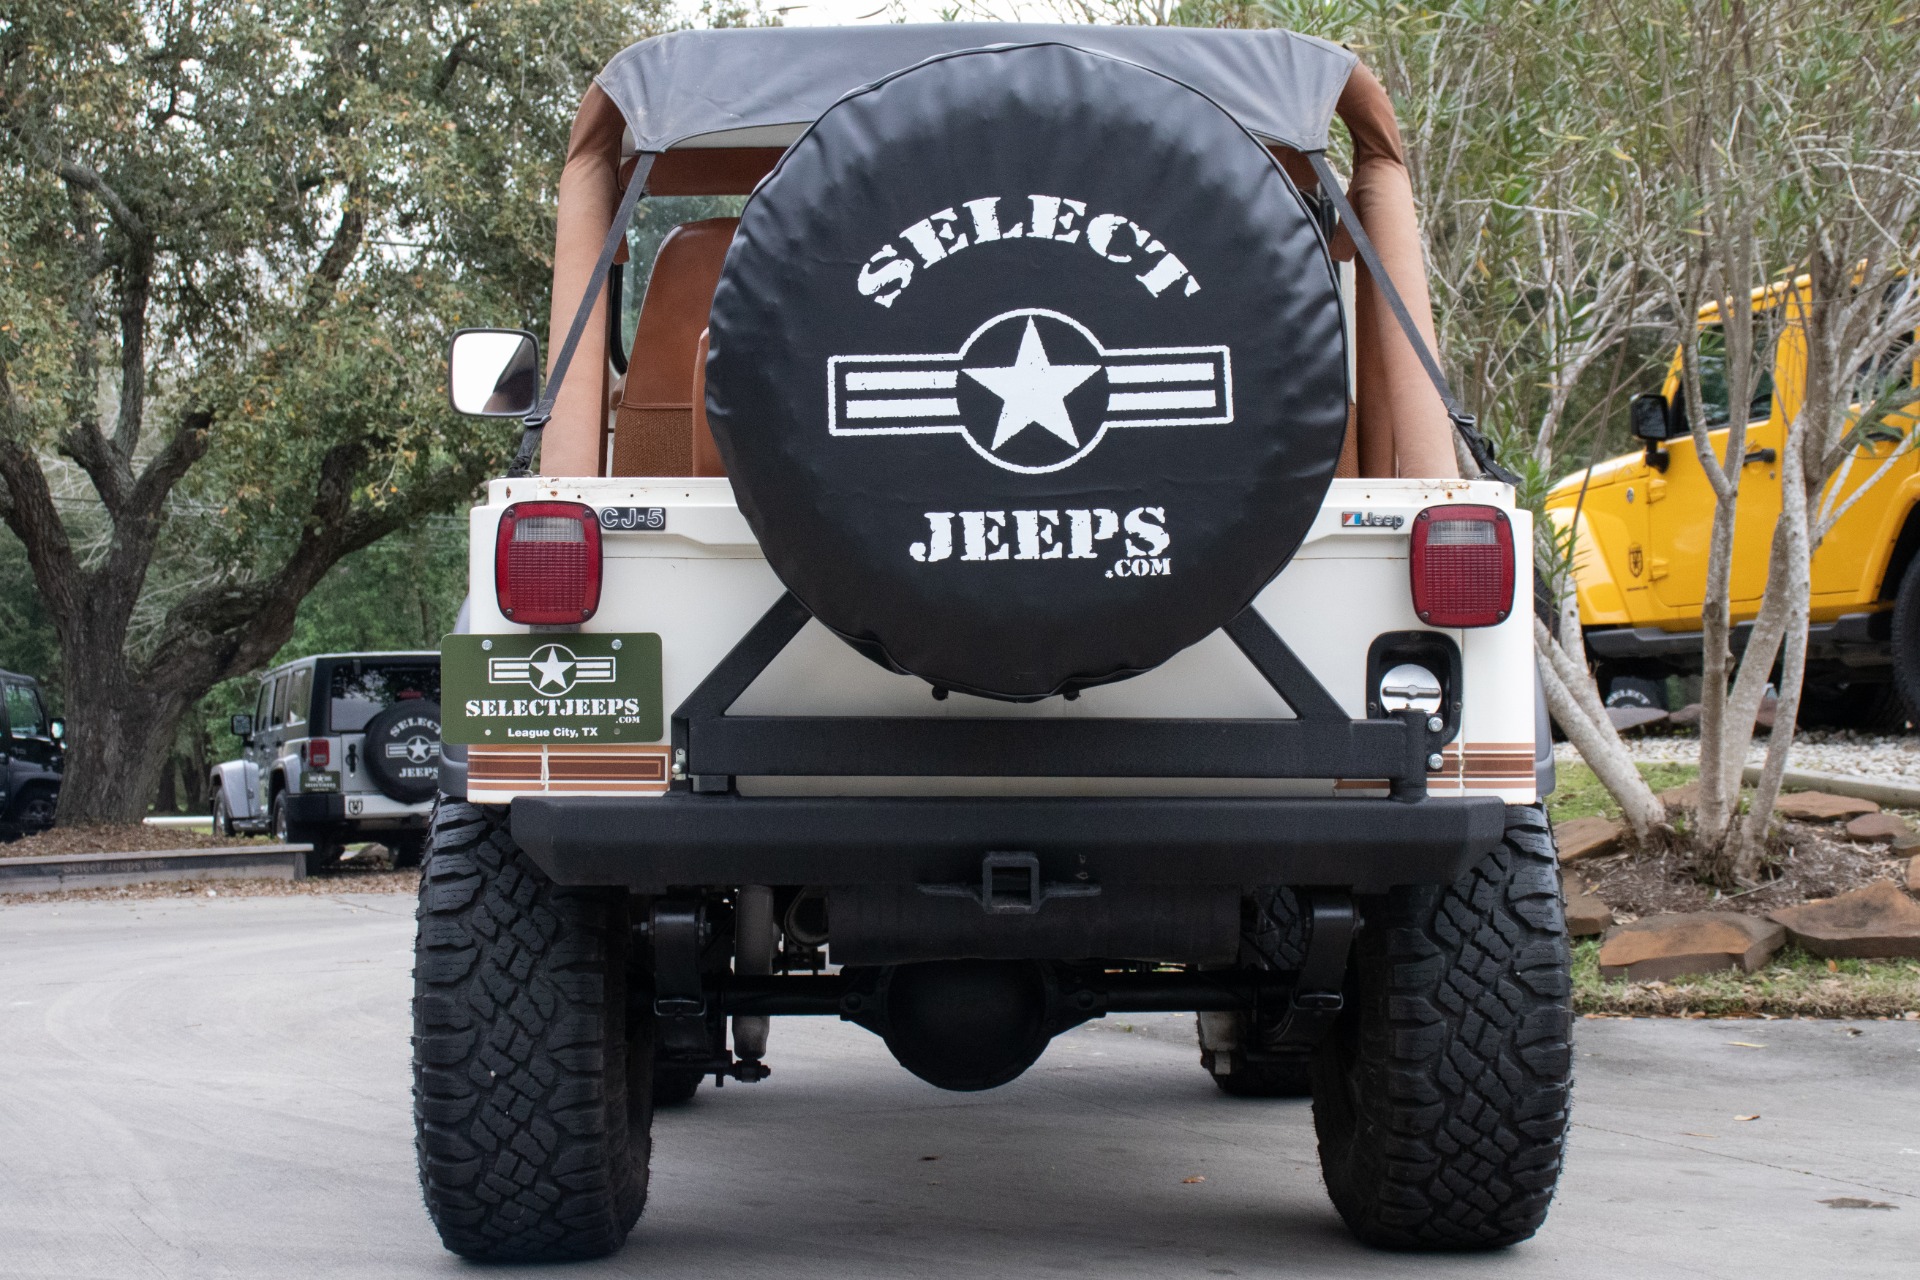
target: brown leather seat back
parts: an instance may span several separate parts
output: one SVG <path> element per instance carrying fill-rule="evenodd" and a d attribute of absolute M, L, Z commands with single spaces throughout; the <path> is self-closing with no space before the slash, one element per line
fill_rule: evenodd
<path fill-rule="evenodd" d="M 693 397 L 703 352 L 702 339 L 724 258 L 739 219 L 719 218 L 683 224 L 670 231 L 660 246 L 637 322 L 625 381 L 617 403 L 610 473 L 616 476 L 681 476 L 713 474 L 717 454 L 709 443 L 697 450 Z"/>

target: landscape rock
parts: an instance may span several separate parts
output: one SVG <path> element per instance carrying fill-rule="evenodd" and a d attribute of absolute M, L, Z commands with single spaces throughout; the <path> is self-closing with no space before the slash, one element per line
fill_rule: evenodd
<path fill-rule="evenodd" d="M 1617 850 L 1626 830 L 1621 823 L 1601 817 L 1586 817 L 1555 824 L 1554 829 L 1560 864 L 1564 866 L 1577 861 L 1604 856 Z"/>
<path fill-rule="evenodd" d="M 1613 924 L 1612 910 L 1601 898 L 1589 893 L 1570 893 L 1566 896 L 1565 909 L 1569 936 L 1577 938 L 1603 935 Z"/>
<path fill-rule="evenodd" d="M 1653 916 L 1610 929 L 1599 953 L 1601 976 L 1640 982 L 1672 979 L 1733 968 L 1749 974 L 1767 962 L 1785 941 L 1787 931 L 1777 923 L 1728 911 Z"/>
<path fill-rule="evenodd" d="M 1912 829 L 1904 819 L 1892 814 L 1878 812 L 1862 815 L 1846 823 L 1845 830 L 1850 839 L 1863 842 L 1893 840 L 1903 835 L 1912 834 Z"/>
<path fill-rule="evenodd" d="M 1779 797 L 1775 810 L 1777 816 L 1808 821 L 1836 821 L 1879 812 L 1880 806 L 1873 801 L 1815 791 L 1785 793 Z"/>
<path fill-rule="evenodd" d="M 1908 891 L 1920 895 L 1920 856 L 1915 856 L 1908 863 L 1905 874 L 1905 881 Z"/>
<path fill-rule="evenodd" d="M 1892 850 L 1897 853 L 1909 853 L 1920 854 L 1920 832 L 1910 832 L 1897 836 L 1892 840 Z"/>
<path fill-rule="evenodd" d="M 1768 917 L 1784 926 L 1794 942 L 1812 954 L 1825 957 L 1878 958 L 1920 956 L 1920 905 L 1890 880 L 1881 880 L 1861 889 L 1829 899 L 1818 900 L 1771 912 Z"/>
<path fill-rule="evenodd" d="M 1700 722 L 1702 714 L 1702 706 L 1698 703 L 1691 703 L 1671 713 L 1669 717 L 1670 722 L 1676 726 L 1687 727 L 1696 725 Z"/>
<path fill-rule="evenodd" d="M 1617 732 L 1629 732 L 1669 721 L 1668 712 L 1656 708 L 1632 706 L 1606 707 L 1608 718 Z"/>
<path fill-rule="evenodd" d="M 1699 784 L 1696 780 L 1658 793 L 1657 797 L 1668 811 L 1696 808 L 1699 801 Z"/>

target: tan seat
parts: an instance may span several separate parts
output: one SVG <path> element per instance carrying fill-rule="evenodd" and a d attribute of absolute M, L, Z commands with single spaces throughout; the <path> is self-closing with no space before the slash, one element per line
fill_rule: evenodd
<path fill-rule="evenodd" d="M 703 414 L 695 414 L 696 387 L 703 387 L 704 337 L 713 295 L 738 218 L 719 218 L 679 225 L 667 234 L 659 250 L 635 328 L 627 375 L 616 406 L 610 473 L 616 476 L 682 476 L 723 474 Z"/>

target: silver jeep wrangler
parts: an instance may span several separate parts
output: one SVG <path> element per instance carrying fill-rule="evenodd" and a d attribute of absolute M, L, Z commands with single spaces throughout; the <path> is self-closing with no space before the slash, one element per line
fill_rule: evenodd
<path fill-rule="evenodd" d="M 374 840 L 388 847 L 397 866 L 419 865 L 436 789 L 440 754 L 439 655 L 431 651 L 333 654 L 310 657 L 273 669 L 262 677 L 254 712 L 232 716 L 231 731 L 243 741 L 242 758 L 217 764 L 211 776 L 215 834 L 267 832 L 280 841 L 312 844 L 308 871 L 338 863 L 346 844 Z"/>

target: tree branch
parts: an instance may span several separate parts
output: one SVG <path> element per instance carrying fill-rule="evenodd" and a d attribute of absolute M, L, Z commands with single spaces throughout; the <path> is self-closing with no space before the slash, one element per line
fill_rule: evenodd
<path fill-rule="evenodd" d="M 129 238 L 149 245 L 152 241 L 152 235 L 144 219 L 97 171 L 77 161 L 64 159 L 58 162 L 57 169 L 61 180 L 94 194 Z"/>

